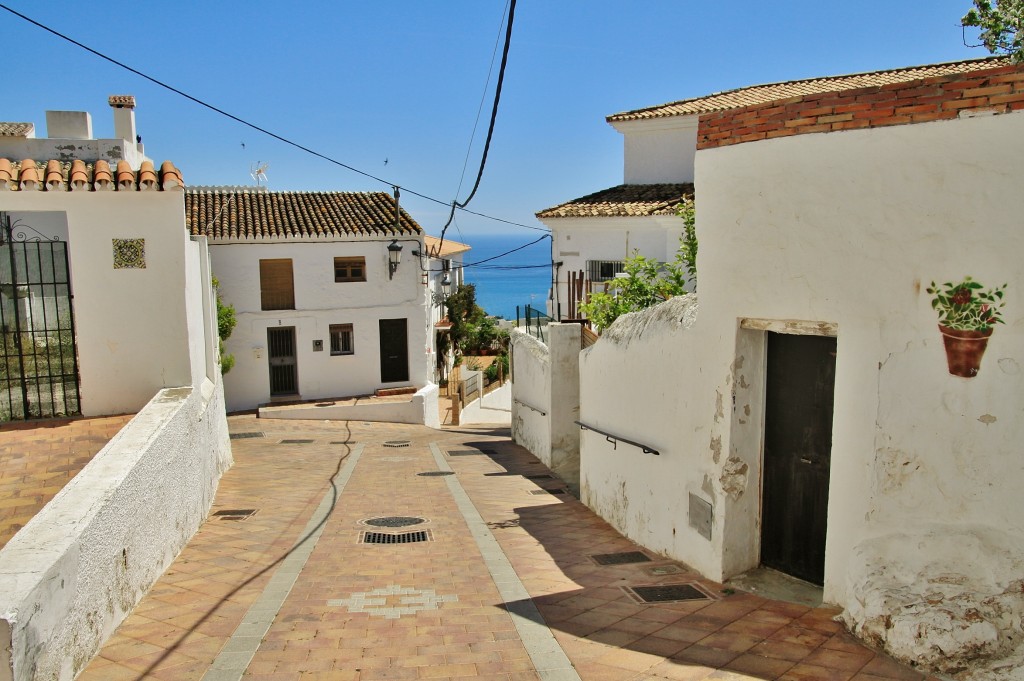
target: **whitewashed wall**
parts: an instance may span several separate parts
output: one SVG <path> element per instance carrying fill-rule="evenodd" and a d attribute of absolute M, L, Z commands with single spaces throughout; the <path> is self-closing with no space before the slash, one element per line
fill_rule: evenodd
<path fill-rule="evenodd" d="M 546 345 L 532 336 L 513 328 L 510 333 L 512 396 L 511 431 L 513 441 L 524 447 L 546 464 L 550 462 L 551 454 L 550 400 L 551 390 L 550 352 Z"/>
<path fill-rule="evenodd" d="M 66 221 L 66 236 L 70 258 L 80 373 L 82 412 L 85 416 L 136 412 L 161 388 L 193 384 L 193 364 L 206 365 L 190 348 L 187 296 L 199 296 L 201 282 L 186 283 L 186 270 L 195 266 L 200 256 L 184 229 L 184 192 L 57 192 L 25 191 L 0 194 L 0 210 L 8 211 L 13 218 L 60 234 L 62 215 Z M 114 269 L 112 239 L 145 238 L 146 269 Z"/>
<path fill-rule="evenodd" d="M 207 517 L 220 476 L 232 463 L 221 385 L 205 380 L 201 386 L 160 391 L 0 552 L 0 679 L 23 681 L 48 679 L 73 680 L 176 556 Z"/>
<path fill-rule="evenodd" d="M 649 120 L 619 121 L 611 123 L 624 137 L 624 182 L 629 184 L 684 183 L 694 182 L 694 161 L 697 145 L 697 134 L 698 116 L 687 116 L 675 116 Z"/>
<path fill-rule="evenodd" d="M 838 344 L 825 575 L 825 600 L 845 605 L 849 599 L 847 571 L 857 544 L 899 528 L 935 523 L 956 532 L 977 524 L 1005 534 L 1020 547 L 1024 468 L 1019 464 L 1024 387 L 1020 365 L 1024 357 L 1024 277 L 1022 273 L 1024 196 L 1019 190 L 1020 159 L 1024 150 L 1024 113 L 772 140 L 697 153 L 700 315 L 692 320 L 682 299 L 618 324 L 584 355 L 581 367 L 582 417 L 662 449 L 660 458 L 613 449 L 598 436 L 583 434 L 583 499 L 631 537 L 718 580 L 757 565 L 759 552 L 759 492 L 763 399 L 763 331 L 739 327 L 744 318 L 785 330 L 787 320 L 837 326 Z M 996 328 L 978 376 L 968 379 L 950 376 L 926 285 L 969 275 L 991 286 L 1008 282 L 1006 324 Z M 691 491 L 715 506 L 711 542 L 688 527 L 685 497 Z"/>
<path fill-rule="evenodd" d="M 213 243 L 210 247 L 213 273 L 219 280 L 222 300 L 235 306 L 238 324 L 226 344 L 226 352 L 235 355 L 236 365 L 224 378 L 228 411 L 250 409 L 270 401 L 267 327 L 295 326 L 299 391 L 303 400 L 368 394 L 381 387 L 425 386 L 432 377 L 432 341 L 428 332 L 428 305 L 420 267 L 410 251 L 423 246 L 413 238 L 403 240 L 403 259 L 393 279 L 388 278 L 387 246 L 391 239 L 348 241 Z M 408 319 L 409 382 L 382 384 L 380 372 L 379 319 Z M 292 258 L 296 310 L 261 311 L 259 259 Z M 333 257 L 362 256 L 366 258 L 367 282 L 334 282 Z M 331 356 L 329 326 L 333 324 L 353 324 L 354 354 Z M 313 340 L 323 340 L 323 351 L 313 351 Z"/>

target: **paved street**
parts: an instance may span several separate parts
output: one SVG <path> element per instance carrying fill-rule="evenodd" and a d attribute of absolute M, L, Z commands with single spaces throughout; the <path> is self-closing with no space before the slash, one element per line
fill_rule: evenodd
<path fill-rule="evenodd" d="M 556 492 L 564 488 L 532 455 L 509 441 L 506 429 L 484 426 L 438 431 L 419 426 L 355 422 L 288 421 L 241 416 L 229 418 L 236 465 L 224 476 L 209 520 L 79 678 L 90 681 L 136 679 L 200 680 L 493 679 L 505 680 L 750 679 L 869 681 L 925 678 L 854 642 L 833 620 L 835 609 L 813 609 L 726 590 L 655 554 L 615 556 L 601 561 L 649 560 L 607 565 L 592 557 L 640 551 L 570 495 Z M 672 597 L 672 602 L 641 603 L 644 596 Z"/>

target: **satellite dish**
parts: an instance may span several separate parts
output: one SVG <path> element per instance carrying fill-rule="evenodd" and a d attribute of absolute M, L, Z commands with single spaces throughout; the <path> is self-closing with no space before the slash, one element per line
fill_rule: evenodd
<path fill-rule="evenodd" d="M 265 163 L 258 161 L 250 167 L 250 174 L 257 186 L 261 186 L 261 183 L 268 183 L 266 172 L 269 167 L 269 163 Z"/>

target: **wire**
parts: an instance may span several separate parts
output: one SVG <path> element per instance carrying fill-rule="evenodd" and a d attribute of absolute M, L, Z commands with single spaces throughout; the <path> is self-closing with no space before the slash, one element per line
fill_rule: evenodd
<path fill-rule="evenodd" d="M 51 34 L 76 46 L 106 61 L 130 72 L 154 84 L 251 129 L 255 130 L 292 147 L 350 171 L 386 185 L 397 187 L 417 197 L 442 205 L 452 205 L 452 216 L 456 208 L 457 201 L 448 202 L 416 191 L 369 173 L 312 149 L 241 118 L 127 65 L 21 13 L 0 2 L 0 8 Z M 467 210 L 466 212 L 491 220 L 529 229 L 544 229 L 500 218 L 485 214 Z M 511 30 L 511 15 L 510 13 L 509 32 L 509 39 Z M 513 8 L 516 0 L 510 0 Z M 499 76 L 499 88 L 502 80 Z M 486 147 L 483 158 L 486 159 Z M 504 70 L 504 57 L 502 67 Z M 461 205 L 460 209 L 465 210 Z"/>

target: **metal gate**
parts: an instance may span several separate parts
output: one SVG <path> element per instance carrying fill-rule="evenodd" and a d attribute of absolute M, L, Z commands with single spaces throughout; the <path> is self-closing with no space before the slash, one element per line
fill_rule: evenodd
<path fill-rule="evenodd" d="M 74 320 L 66 243 L 43 235 L 29 236 L 35 230 L 19 221 L 12 223 L 9 214 L 0 213 L 0 339 L 0 421 L 67 416 L 80 413 L 80 395 Z"/>
<path fill-rule="evenodd" d="M 298 394 L 295 333 L 295 327 L 272 327 L 267 329 L 268 335 L 268 354 L 270 373 L 270 393 L 272 397 L 279 396 L 289 396 Z"/>

